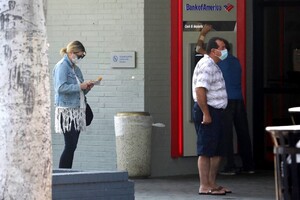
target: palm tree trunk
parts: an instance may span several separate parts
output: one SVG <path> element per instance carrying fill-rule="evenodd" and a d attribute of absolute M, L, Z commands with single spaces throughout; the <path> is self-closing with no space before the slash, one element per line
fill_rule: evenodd
<path fill-rule="evenodd" d="M 45 21 L 43 0 L 20 0 L 16 1 L 0 0 L 0 200 L 26 200 L 36 199 L 49 200 L 52 198 L 51 189 L 52 172 L 50 110 L 50 88 Z"/>

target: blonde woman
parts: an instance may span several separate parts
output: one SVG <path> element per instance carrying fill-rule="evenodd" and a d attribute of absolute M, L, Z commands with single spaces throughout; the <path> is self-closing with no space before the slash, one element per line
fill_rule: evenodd
<path fill-rule="evenodd" d="M 95 85 L 90 81 L 84 81 L 83 76 L 78 64 L 84 57 L 86 53 L 85 49 L 81 42 L 77 41 L 73 41 L 68 44 L 66 48 L 62 48 L 60 52 L 63 57 L 55 66 L 53 72 L 53 79 L 55 98 L 55 131 L 64 135 L 65 146 L 60 159 L 59 168 L 72 168 L 74 153 L 76 149 L 80 132 L 86 129 L 86 122 L 85 111 L 86 107 L 85 96 L 91 89 Z"/>

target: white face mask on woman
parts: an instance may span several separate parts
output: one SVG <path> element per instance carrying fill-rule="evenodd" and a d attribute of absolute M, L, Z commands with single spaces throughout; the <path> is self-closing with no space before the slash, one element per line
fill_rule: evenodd
<path fill-rule="evenodd" d="M 80 58 L 79 60 L 77 55 L 73 53 L 71 59 L 72 63 L 75 64 L 79 64 L 79 63 L 81 59 Z"/>

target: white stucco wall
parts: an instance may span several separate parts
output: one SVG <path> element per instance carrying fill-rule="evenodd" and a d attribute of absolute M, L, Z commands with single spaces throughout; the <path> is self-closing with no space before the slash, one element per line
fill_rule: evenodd
<path fill-rule="evenodd" d="M 60 48 L 65 47 L 70 40 L 80 40 L 86 47 L 87 55 L 82 63 L 82 69 L 85 79 L 94 79 L 101 75 L 104 77 L 101 86 L 96 86 L 87 97 L 95 115 L 94 121 L 86 133 L 81 134 L 73 165 L 73 169 L 96 170 L 116 170 L 116 154 L 114 124 L 113 118 L 116 113 L 122 111 L 147 111 L 152 115 L 154 121 L 166 124 L 166 128 L 153 128 L 152 139 L 151 172 L 152 176 L 163 176 L 189 174 L 197 174 L 197 166 L 195 157 L 172 159 L 170 143 L 171 139 L 170 86 L 170 49 L 171 43 L 170 22 L 170 1 L 150 0 L 91 0 L 84 2 L 77 0 L 50 0 L 47 7 L 47 27 L 49 46 L 49 59 L 51 70 L 60 57 L 59 52 Z M 136 51 L 136 69 L 111 69 L 110 64 L 110 51 Z M 59 158 L 63 148 L 63 135 L 53 134 L 53 152 L 54 168 L 58 167 Z"/>
<path fill-rule="evenodd" d="M 87 95 L 88 101 L 94 112 L 94 119 L 91 126 L 88 127 L 87 132 L 83 132 L 80 137 L 73 164 L 73 169 L 95 170 L 116 170 L 116 157 L 115 142 L 114 123 L 113 118 L 116 113 L 122 111 L 144 111 L 144 105 L 144 4 L 142 0 L 90 0 L 86 1 L 74 0 L 50 0 L 47 6 L 47 29 L 49 45 L 49 65 L 52 70 L 57 61 L 62 58 L 59 54 L 60 49 L 68 44 L 71 40 L 78 40 L 82 42 L 86 48 L 87 54 L 81 65 L 82 71 L 86 80 L 91 79 L 96 79 L 100 74 L 103 78 L 101 86 L 95 86 L 91 92 Z M 110 53 L 113 51 L 136 51 L 136 68 L 132 69 L 112 69 L 110 65 Z M 63 148 L 63 136 L 52 133 L 54 169 L 58 167 L 59 158 Z M 130 78 L 134 75 L 135 79 Z"/>

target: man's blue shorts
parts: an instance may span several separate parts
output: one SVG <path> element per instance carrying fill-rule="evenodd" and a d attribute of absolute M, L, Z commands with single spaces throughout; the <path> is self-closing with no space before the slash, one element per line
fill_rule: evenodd
<path fill-rule="evenodd" d="M 219 156 L 223 156 L 224 154 L 221 149 L 221 141 L 223 137 L 221 122 L 221 115 L 223 111 L 223 109 L 217 109 L 210 106 L 207 107 L 209 107 L 209 111 L 212 119 L 212 123 L 207 125 L 204 125 L 201 123 L 203 119 L 203 114 L 200 108 L 197 103 L 195 103 L 193 109 L 193 118 L 197 136 L 197 152 L 198 156 L 205 156 L 210 157 Z"/>

